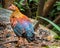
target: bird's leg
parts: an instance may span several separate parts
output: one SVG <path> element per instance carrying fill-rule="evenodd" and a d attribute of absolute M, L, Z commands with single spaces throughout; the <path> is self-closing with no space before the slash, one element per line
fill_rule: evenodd
<path fill-rule="evenodd" d="M 25 38 L 21 38 L 21 44 L 25 44 Z"/>
<path fill-rule="evenodd" d="M 25 45 L 35 44 L 33 42 L 29 42 L 25 39 L 23 40 Z"/>
<path fill-rule="evenodd" d="M 29 44 L 27 40 L 26 39 L 21 37 L 19 40 L 19 43 L 22 45 Z"/>
<path fill-rule="evenodd" d="M 19 36 L 18 41 L 16 46 L 20 46 L 23 45 L 23 40 L 21 36 L 20 38 Z"/>
<path fill-rule="evenodd" d="M 24 44 L 23 39 L 21 36 L 18 41 L 19 46 L 20 45 L 23 45 Z"/>

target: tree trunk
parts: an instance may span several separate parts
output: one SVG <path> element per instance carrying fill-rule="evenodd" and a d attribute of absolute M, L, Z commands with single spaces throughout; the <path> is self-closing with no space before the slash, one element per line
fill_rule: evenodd
<path fill-rule="evenodd" d="M 45 2 L 45 0 L 39 0 L 38 6 L 37 9 L 37 16 L 42 16 L 44 6 Z"/>
<path fill-rule="evenodd" d="M 47 16 L 52 7 L 57 0 L 49 0 L 45 3 L 43 11 L 43 16 Z"/>
<path fill-rule="evenodd" d="M 16 0 L 4 0 L 4 8 L 9 8 L 7 7 L 15 1 Z"/>
<path fill-rule="evenodd" d="M 37 8 L 37 12 L 36 16 L 42 16 L 44 6 L 45 2 L 45 0 L 39 0 L 38 7 Z M 35 30 L 36 30 L 40 23 L 40 21 L 42 21 L 40 18 L 39 20 L 35 26 Z"/>

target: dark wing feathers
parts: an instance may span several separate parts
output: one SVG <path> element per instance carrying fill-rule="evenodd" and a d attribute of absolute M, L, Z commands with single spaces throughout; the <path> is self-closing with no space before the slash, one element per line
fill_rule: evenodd
<path fill-rule="evenodd" d="M 19 24 L 21 23 L 17 23 L 15 27 L 13 29 L 16 35 L 21 36 L 22 36 L 23 32 L 23 30 L 21 29 L 23 29 L 21 25 Z"/>

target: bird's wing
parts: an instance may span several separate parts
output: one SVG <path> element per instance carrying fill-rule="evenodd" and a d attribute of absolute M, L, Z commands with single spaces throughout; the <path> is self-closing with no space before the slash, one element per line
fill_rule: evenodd
<path fill-rule="evenodd" d="M 29 31 L 33 29 L 33 26 L 31 22 L 24 20 L 22 23 L 22 25 L 25 30 L 25 31 Z"/>
<path fill-rule="evenodd" d="M 16 35 L 21 36 L 22 36 L 23 32 L 24 34 L 24 29 L 20 23 L 18 22 L 13 29 Z"/>
<path fill-rule="evenodd" d="M 21 36 L 22 36 L 22 35 L 24 31 L 24 29 L 22 25 L 17 18 L 13 17 L 15 18 L 10 18 L 11 25 L 16 35 Z"/>
<path fill-rule="evenodd" d="M 25 21 L 22 22 L 22 25 L 25 30 L 25 34 L 26 38 L 28 41 L 29 42 L 33 41 L 35 38 L 34 39 L 35 33 L 34 35 L 34 30 L 33 26 L 31 22 L 25 20 Z"/>
<path fill-rule="evenodd" d="M 16 35 L 21 36 L 24 32 L 29 34 L 30 36 L 30 33 L 34 33 L 33 25 L 32 25 L 30 21 L 24 19 L 18 18 L 19 19 L 14 18 L 12 19 L 11 20 L 13 27 L 13 29 Z"/>
<path fill-rule="evenodd" d="M 32 37 L 34 33 L 34 29 L 32 23 L 28 21 L 24 20 L 23 22 L 22 20 L 22 25 L 24 29 L 27 36 Z"/>

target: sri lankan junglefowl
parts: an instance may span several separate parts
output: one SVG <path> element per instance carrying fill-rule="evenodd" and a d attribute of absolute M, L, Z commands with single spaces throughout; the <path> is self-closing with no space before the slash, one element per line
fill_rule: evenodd
<path fill-rule="evenodd" d="M 13 12 L 10 18 L 10 22 L 15 34 L 19 37 L 25 37 L 29 43 L 30 42 L 31 42 L 35 40 L 35 38 L 34 29 L 32 24 L 30 20 L 26 15 L 22 14 L 16 6 L 12 4 L 13 5 L 10 5 L 8 9 L 12 10 Z"/>

